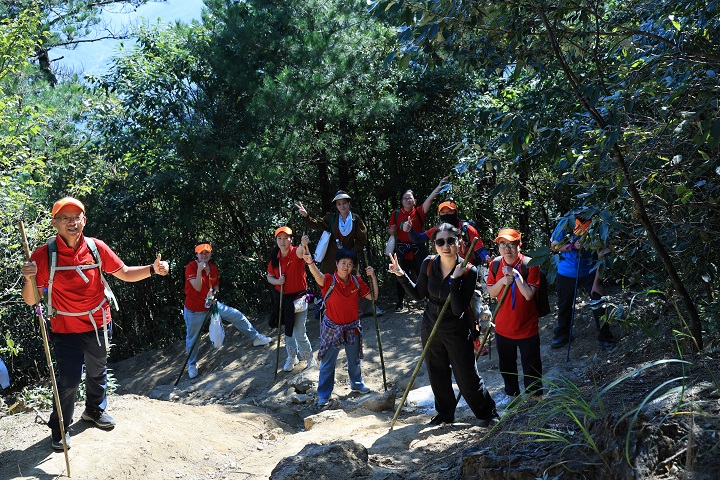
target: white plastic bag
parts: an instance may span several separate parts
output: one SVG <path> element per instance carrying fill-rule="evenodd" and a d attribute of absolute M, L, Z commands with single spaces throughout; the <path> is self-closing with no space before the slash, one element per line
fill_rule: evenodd
<path fill-rule="evenodd" d="M 315 252 L 315 261 L 322 262 L 327 251 L 328 245 L 330 241 L 331 233 L 330 231 L 324 231 L 317 245 Z"/>
<path fill-rule="evenodd" d="M 308 307 L 307 301 L 306 299 L 306 295 L 304 295 L 299 298 L 298 298 L 293 301 L 294 307 L 294 312 L 297 313 L 307 311 Z"/>
<path fill-rule="evenodd" d="M 391 235 L 388 239 L 387 244 L 386 242 L 385 253 L 387 255 L 391 255 L 395 252 L 396 244 L 396 239 L 394 235 Z"/>
<path fill-rule="evenodd" d="M 219 348 L 223 343 L 225 336 L 225 331 L 223 326 L 221 320 L 219 313 L 213 313 L 210 320 L 209 335 L 214 347 Z"/>

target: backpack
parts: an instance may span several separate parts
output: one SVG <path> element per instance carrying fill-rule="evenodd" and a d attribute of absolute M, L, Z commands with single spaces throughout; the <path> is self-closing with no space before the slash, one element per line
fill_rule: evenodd
<path fill-rule="evenodd" d="M 539 287 L 535 295 L 535 302 L 539 318 L 543 317 L 551 312 L 549 301 L 548 284 L 546 273 L 542 270 L 540 270 L 540 280 Z M 521 268 L 521 275 L 526 281 L 529 274 L 529 268 L 527 265 L 532 258 L 525 256 Z M 496 276 L 499 268 L 501 258 L 499 257 L 494 260 L 491 267 L 493 275 Z"/>
<path fill-rule="evenodd" d="M 322 298 L 322 301 L 320 305 L 320 317 L 321 319 L 324 315 L 327 300 L 335 287 L 336 283 L 336 278 L 334 274 L 332 276 L 332 282 L 330 286 L 325 294 Z M 359 282 L 356 276 L 350 273 L 350 277 L 351 277 L 355 283 L 359 293 L 360 289 Z"/>
<path fill-rule="evenodd" d="M 46 303 L 47 311 L 49 315 L 53 315 L 52 300 L 52 289 L 55 272 L 59 270 L 77 270 L 79 274 L 83 276 L 82 271 L 87 269 L 98 268 L 102 282 L 105 288 L 105 296 L 110 300 L 116 311 L 119 310 L 116 298 L 111 289 L 103 274 L 102 267 L 102 260 L 99 254 L 94 238 L 90 237 L 85 237 L 86 243 L 95 262 L 94 264 L 79 266 L 57 266 L 57 248 L 56 237 L 52 237 L 47 241 L 48 251 L 48 256 L 49 274 Z"/>

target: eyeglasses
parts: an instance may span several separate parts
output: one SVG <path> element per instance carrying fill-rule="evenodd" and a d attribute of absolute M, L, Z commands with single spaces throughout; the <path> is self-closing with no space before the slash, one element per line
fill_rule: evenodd
<path fill-rule="evenodd" d="M 403 201 L 414 200 L 414 197 L 403 197 L 402 199 Z"/>
<path fill-rule="evenodd" d="M 63 224 L 73 223 L 77 223 L 81 222 L 84 217 L 84 215 L 80 215 L 76 216 L 69 216 L 55 217 L 53 218 Z"/>
<path fill-rule="evenodd" d="M 443 247 L 447 243 L 448 246 L 455 246 L 457 243 L 457 238 L 455 237 L 450 237 L 446 239 L 442 238 L 435 239 L 434 242 L 437 247 Z"/>
<path fill-rule="evenodd" d="M 501 249 L 505 248 L 512 249 L 517 249 L 519 245 L 520 244 L 514 243 L 499 243 L 498 246 Z"/>
<path fill-rule="evenodd" d="M 338 261 L 338 266 L 340 267 L 352 269 L 354 267 L 354 263 L 352 262 L 344 262 L 340 261 L 339 263 Z"/>

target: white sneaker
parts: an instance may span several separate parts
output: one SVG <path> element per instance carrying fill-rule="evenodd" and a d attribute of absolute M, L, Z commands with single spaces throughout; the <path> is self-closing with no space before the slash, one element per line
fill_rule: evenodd
<path fill-rule="evenodd" d="M 266 345 L 271 342 L 270 338 L 262 334 L 258 334 L 253 341 L 253 346 L 262 346 Z"/>
<path fill-rule="evenodd" d="M 294 357 L 288 357 L 284 365 L 283 369 L 285 372 L 289 372 L 293 371 L 294 367 L 300 362 Z"/>
<path fill-rule="evenodd" d="M 190 379 L 195 379 L 198 375 L 198 370 L 197 365 L 198 364 L 194 363 L 190 365 L 188 365 L 188 375 Z"/>
<path fill-rule="evenodd" d="M 307 361 L 306 364 L 306 368 L 310 368 L 317 367 L 317 361 L 314 357 L 310 357 Z"/>
<path fill-rule="evenodd" d="M 506 394 L 507 393 L 501 391 L 498 395 L 497 394 L 494 400 L 495 400 L 496 408 L 505 408 L 513 401 L 515 397 L 510 396 Z"/>

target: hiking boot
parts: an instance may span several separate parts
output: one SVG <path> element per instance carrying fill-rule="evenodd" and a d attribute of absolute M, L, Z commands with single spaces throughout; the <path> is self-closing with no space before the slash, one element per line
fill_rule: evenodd
<path fill-rule="evenodd" d="M 190 379 L 195 379 L 198 375 L 198 368 L 196 362 L 192 364 L 188 365 L 188 375 Z"/>
<path fill-rule="evenodd" d="M 283 369 L 285 372 L 289 372 L 293 371 L 294 367 L 299 363 L 296 357 L 288 357 L 284 365 Z"/>
<path fill-rule="evenodd" d="M 438 426 L 444 424 L 453 424 L 454 422 L 454 418 L 447 419 L 439 415 L 437 415 L 431 419 L 427 424 L 429 426 Z"/>
<path fill-rule="evenodd" d="M 495 415 L 489 418 L 483 419 L 479 419 L 478 422 L 478 426 L 482 427 L 483 428 L 491 428 L 498 424 L 499 422 L 499 417 Z"/>
<path fill-rule="evenodd" d="M 82 420 L 94 422 L 97 427 L 101 429 L 108 430 L 112 429 L 116 426 L 116 421 L 108 414 L 104 410 L 86 408 L 81 416 Z"/>
<path fill-rule="evenodd" d="M 555 349 L 560 348 L 566 345 L 571 337 L 574 341 L 574 336 L 570 337 L 566 335 L 564 336 L 558 336 L 552 339 L 551 348 Z"/>
<path fill-rule="evenodd" d="M 359 387 L 354 387 L 350 390 L 353 392 L 356 392 L 361 394 L 363 395 L 369 393 L 370 393 L 371 389 L 368 387 L 364 385 L 363 385 Z"/>
<path fill-rule="evenodd" d="M 254 338 L 253 342 L 253 346 L 263 346 L 268 344 L 272 341 L 271 340 L 270 338 L 262 334 L 258 333 L 258 335 Z"/>
<path fill-rule="evenodd" d="M 61 431 L 53 429 L 51 435 L 51 447 L 53 451 L 60 452 L 64 452 L 63 444 L 62 440 Z M 66 431 L 65 436 L 68 451 L 71 447 L 70 433 Z"/>
<path fill-rule="evenodd" d="M 306 368 L 310 368 L 317 367 L 317 361 L 314 357 L 310 357 L 307 361 L 306 364 Z"/>

